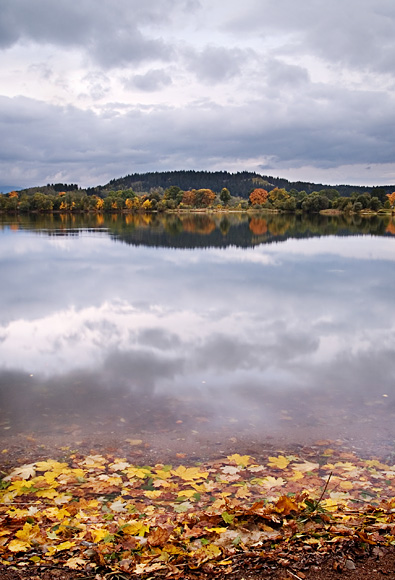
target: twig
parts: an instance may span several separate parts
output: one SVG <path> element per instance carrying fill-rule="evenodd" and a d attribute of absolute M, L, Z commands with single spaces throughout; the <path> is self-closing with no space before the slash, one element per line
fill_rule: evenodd
<path fill-rule="evenodd" d="M 292 570 L 287 569 L 287 573 L 291 574 L 291 575 L 299 580 L 302 580 L 302 578 L 296 574 L 291 571 Z"/>
<path fill-rule="evenodd" d="M 315 510 L 317 509 L 325 494 L 329 484 L 330 480 L 332 476 L 333 472 L 332 471 L 329 475 L 324 488 L 318 500 L 316 501 L 315 506 Z"/>

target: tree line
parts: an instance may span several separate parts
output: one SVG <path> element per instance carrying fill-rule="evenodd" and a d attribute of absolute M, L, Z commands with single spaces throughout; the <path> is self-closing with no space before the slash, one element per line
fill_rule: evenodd
<path fill-rule="evenodd" d="M 184 189 L 174 184 L 164 189 L 160 186 L 153 187 L 147 192 L 136 192 L 131 188 L 114 190 L 101 188 L 79 189 L 76 184 L 49 184 L 43 187 L 11 192 L 0 196 L 0 211 L 5 212 L 20 213 L 69 212 L 73 213 L 84 212 L 114 213 L 121 212 L 149 212 L 156 211 L 209 209 L 226 210 L 268 210 L 282 212 L 318 213 L 324 210 L 333 210 L 343 213 L 377 212 L 393 209 L 395 204 L 395 192 L 388 193 L 376 190 L 362 192 L 356 191 L 347 196 L 342 195 L 337 188 L 325 188 L 310 192 L 294 188 L 288 189 L 268 186 L 264 188 L 260 182 L 258 187 L 251 188 L 246 199 L 238 195 L 233 195 L 226 186 L 217 192 L 207 187 Z"/>

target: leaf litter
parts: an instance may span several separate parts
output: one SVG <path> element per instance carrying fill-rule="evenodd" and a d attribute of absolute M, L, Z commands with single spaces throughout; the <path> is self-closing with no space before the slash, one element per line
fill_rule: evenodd
<path fill-rule="evenodd" d="M 0 564 L 38 570 L 46 566 L 55 566 L 99 577 L 104 574 L 122 577 L 159 575 L 180 578 L 187 572 L 200 570 L 227 575 L 236 569 L 244 557 L 256 557 L 261 563 L 272 562 L 298 570 L 298 562 L 306 564 L 309 555 L 327 555 L 350 546 L 361 552 L 395 546 L 395 466 L 373 459 L 362 459 L 353 453 L 327 448 L 319 444 L 301 457 L 280 452 L 257 463 L 253 456 L 234 454 L 212 462 L 192 465 L 137 465 L 113 455 L 71 453 L 62 461 L 50 459 L 16 467 L 0 481 Z M 344 565 L 348 570 L 353 563 L 348 559 Z"/>

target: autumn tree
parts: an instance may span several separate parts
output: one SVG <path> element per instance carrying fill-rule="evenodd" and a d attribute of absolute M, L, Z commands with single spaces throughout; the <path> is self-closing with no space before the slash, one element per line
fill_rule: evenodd
<path fill-rule="evenodd" d="M 267 191 L 262 188 L 255 188 L 251 193 L 249 197 L 249 202 L 250 200 L 251 205 L 262 205 L 267 201 L 268 195 L 269 195 Z"/>
<path fill-rule="evenodd" d="M 188 190 L 183 192 L 182 203 L 183 205 L 190 206 L 195 206 L 195 200 L 196 202 L 195 193 L 196 190 Z"/>
<path fill-rule="evenodd" d="M 203 207 L 209 207 L 215 200 L 216 196 L 214 192 L 212 190 L 208 189 L 197 189 L 199 190 L 195 190 L 195 206 L 200 208 Z"/>
<path fill-rule="evenodd" d="M 394 207 L 395 203 L 395 191 L 390 194 L 386 194 L 387 197 L 390 202 L 392 208 Z"/>
<path fill-rule="evenodd" d="M 283 209 L 283 205 L 286 200 L 290 197 L 289 193 L 283 188 L 280 188 L 276 187 L 270 192 L 269 197 L 270 202 L 274 205 L 275 208 L 279 209 Z"/>

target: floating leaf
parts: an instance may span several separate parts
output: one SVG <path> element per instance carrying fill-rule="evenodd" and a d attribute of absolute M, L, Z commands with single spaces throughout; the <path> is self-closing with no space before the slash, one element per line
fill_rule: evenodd
<path fill-rule="evenodd" d="M 244 468 L 248 466 L 251 461 L 251 457 L 247 455 L 242 456 L 238 454 L 234 454 L 227 457 L 228 461 L 232 462 L 233 463 L 237 463 L 235 464 Z"/>
<path fill-rule="evenodd" d="M 281 456 L 275 457 L 269 457 L 269 465 L 270 467 L 274 467 L 281 470 L 286 469 L 290 462 L 289 461 L 285 456 L 279 455 Z"/>

